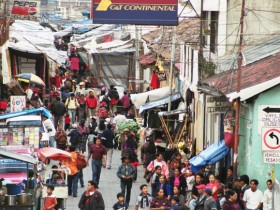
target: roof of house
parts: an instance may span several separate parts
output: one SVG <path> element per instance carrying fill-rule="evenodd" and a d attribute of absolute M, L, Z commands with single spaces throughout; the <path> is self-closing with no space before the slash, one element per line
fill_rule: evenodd
<path fill-rule="evenodd" d="M 242 90 L 265 83 L 274 79 L 280 76 L 280 52 L 279 52 L 272 55 L 254 62 L 243 67 L 242 68 L 240 84 L 240 89 Z M 203 83 L 207 83 L 212 87 L 214 87 L 226 95 L 236 92 L 237 86 L 237 68 L 232 70 L 228 70 L 215 75 L 208 78 L 203 81 Z M 265 85 L 271 89 L 272 85 Z M 280 83 L 274 83 L 274 86 L 278 84 Z"/>
<path fill-rule="evenodd" d="M 152 51 L 153 52 L 158 54 L 166 60 L 170 60 L 171 58 L 172 31 L 172 27 L 168 27 L 164 26 L 166 27 L 161 27 L 161 28 L 151 32 L 143 35 L 142 38 L 145 42 L 146 41 L 148 46 Z M 191 43 L 195 45 L 199 44 L 200 26 L 200 19 L 196 18 L 191 18 L 193 19 L 186 19 L 180 22 L 178 26 L 176 28 L 176 43 Z M 175 61 L 179 61 L 180 59 L 180 44 L 176 44 L 175 55 Z"/>

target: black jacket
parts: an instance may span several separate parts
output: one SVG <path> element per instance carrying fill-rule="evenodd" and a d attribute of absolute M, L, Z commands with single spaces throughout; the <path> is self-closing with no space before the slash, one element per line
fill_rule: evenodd
<path fill-rule="evenodd" d="M 85 192 L 84 192 L 79 202 L 78 207 L 82 210 L 105 210 L 105 206 L 103 198 L 100 192 L 96 191 L 93 195 L 90 196 L 88 191 L 87 191 Z"/>
<path fill-rule="evenodd" d="M 182 175 L 179 177 L 180 186 L 179 184 L 181 194 L 184 195 L 185 195 L 186 191 L 185 190 L 186 186 L 187 186 L 185 177 Z M 174 185 L 175 177 L 173 176 L 171 177 L 170 178 L 170 183 L 173 187 Z"/>

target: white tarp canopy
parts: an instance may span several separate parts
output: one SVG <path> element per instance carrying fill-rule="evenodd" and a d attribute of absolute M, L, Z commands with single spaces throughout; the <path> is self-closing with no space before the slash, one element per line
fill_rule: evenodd
<path fill-rule="evenodd" d="M 136 94 L 131 94 L 131 100 L 132 102 L 136 107 L 138 110 L 142 105 L 146 104 L 147 99 L 149 96 L 149 101 L 154 101 L 165 97 L 169 95 L 169 86 L 168 86 L 166 87 L 165 87 L 157 89 L 142 93 Z"/>
<path fill-rule="evenodd" d="M 67 56 L 66 52 L 62 53 L 57 50 L 54 45 L 54 36 L 53 32 L 49 29 L 42 26 L 37 22 L 30 21 L 26 20 L 16 20 L 10 28 L 10 40 L 14 40 L 14 42 L 10 42 L 7 47 L 23 52 L 35 54 L 45 54 L 51 60 L 56 61 L 60 65 L 65 62 Z"/>

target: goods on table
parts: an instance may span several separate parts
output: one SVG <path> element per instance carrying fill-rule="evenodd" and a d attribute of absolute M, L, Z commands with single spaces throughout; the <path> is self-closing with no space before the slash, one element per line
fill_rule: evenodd
<path fill-rule="evenodd" d="M 140 127 L 137 122 L 136 122 L 132 120 L 128 121 L 122 123 L 118 125 L 116 134 L 116 138 L 118 139 L 120 135 L 120 133 L 124 132 L 125 129 L 129 129 L 130 132 L 135 134 L 135 141 L 137 142 L 137 146 L 139 144 L 140 128 Z"/>

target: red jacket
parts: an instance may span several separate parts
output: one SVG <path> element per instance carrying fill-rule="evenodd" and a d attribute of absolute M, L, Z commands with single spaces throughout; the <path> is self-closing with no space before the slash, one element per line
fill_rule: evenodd
<path fill-rule="evenodd" d="M 154 89 L 158 89 L 160 85 L 160 82 L 157 74 L 153 74 L 151 79 L 150 86 Z"/>
<path fill-rule="evenodd" d="M 92 109 L 96 108 L 97 104 L 97 100 L 96 97 L 90 98 L 88 95 L 86 99 L 86 104 L 88 108 Z"/>

